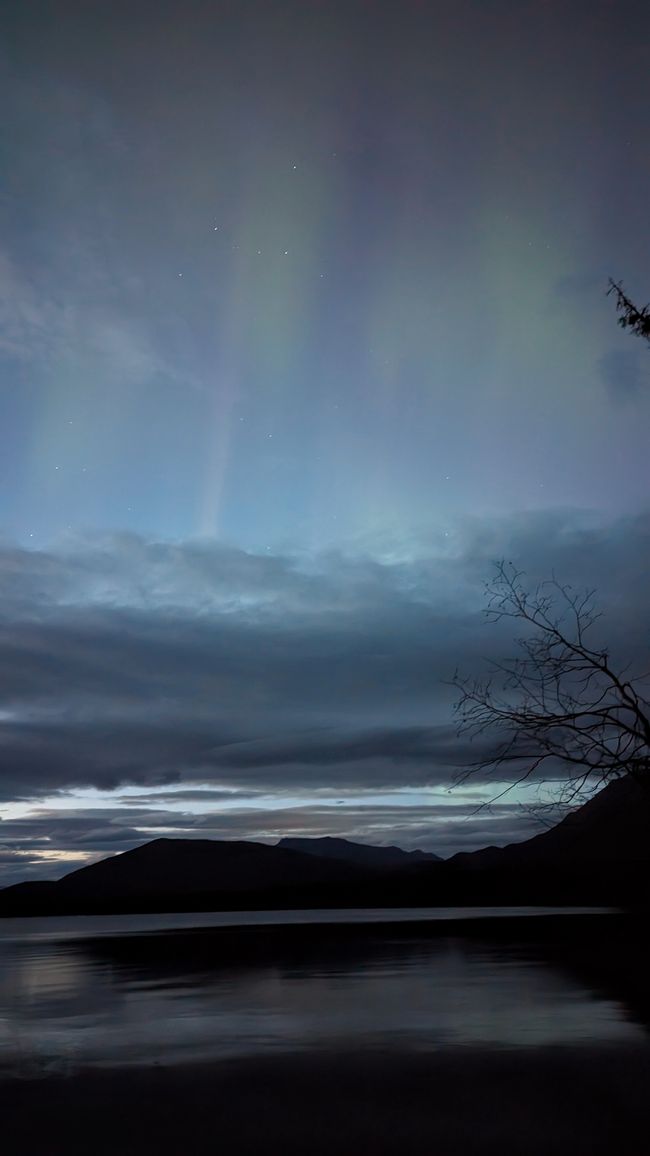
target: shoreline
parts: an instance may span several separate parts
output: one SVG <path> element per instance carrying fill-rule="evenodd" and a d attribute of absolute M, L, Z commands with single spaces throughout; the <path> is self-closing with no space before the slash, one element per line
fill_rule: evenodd
<path fill-rule="evenodd" d="M 10 1156 L 41 1151 L 50 1156 L 107 1156 L 117 1151 L 127 1156 L 182 1152 L 213 1153 L 223 1146 L 230 1155 L 274 1150 L 289 1154 L 370 1151 L 381 1154 L 439 1150 L 447 1156 L 496 1156 L 511 1152 L 542 1156 L 551 1150 L 566 1156 L 605 1156 L 636 1152 L 647 1118 L 647 1089 L 650 1078 L 650 1047 L 643 1045 L 574 1046 L 508 1049 L 445 1048 L 434 1052 L 324 1050 L 170 1067 L 163 1065 L 83 1071 L 77 1074 L 0 1080 L 0 1100 L 3 1117 L 3 1150 Z"/>
<path fill-rule="evenodd" d="M 103 943 L 113 940 L 150 939 L 167 936 L 177 940 L 210 938 L 244 942 L 259 939 L 291 941 L 325 939 L 357 939 L 376 936 L 398 938 L 416 935 L 420 938 L 462 936 L 492 939 L 553 939 L 568 934 L 571 939 L 593 934 L 601 936 L 605 922 L 610 932 L 634 938 L 645 933 L 647 913 L 619 910 L 580 911 L 503 914 L 477 914 L 438 918 L 384 919 L 379 908 L 376 917 L 357 920 L 308 919 L 304 920 L 218 924 L 200 924 L 201 912 L 197 912 L 197 924 L 154 928 L 130 928 L 112 931 L 93 928 L 79 936 L 86 940 L 98 939 Z M 95 917 L 74 916 L 80 920 Z"/>

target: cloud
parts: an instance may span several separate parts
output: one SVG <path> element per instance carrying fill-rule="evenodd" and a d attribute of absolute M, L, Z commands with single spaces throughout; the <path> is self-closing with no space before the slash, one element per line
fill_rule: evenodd
<path fill-rule="evenodd" d="M 67 812 L 41 808 L 28 818 L 5 820 L 0 826 L 0 868 L 3 872 L 3 885 L 25 878 L 57 878 L 85 863 L 130 849 L 153 837 L 224 839 L 242 839 L 274 843 L 284 836 L 315 837 L 330 835 L 379 845 L 396 844 L 405 848 L 431 850 L 445 857 L 478 844 L 514 842 L 538 832 L 543 826 L 535 814 L 523 813 L 519 804 L 503 802 L 479 811 L 472 800 L 455 803 L 444 801 L 422 805 L 400 805 L 399 801 L 381 804 L 358 797 L 345 806 L 328 805 L 313 797 L 299 806 L 278 806 L 271 811 L 263 806 L 237 806 L 227 811 L 197 814 L 189 810 L 165 810 L 159 795 L 155 805 L 96 808 Z M 60 860 L 56 861 L 54 848 L 58 849 Z"/>
<path fill-rule="evenodd" d="M 284 736 L 280 739 L 256 740 L 226 745 L 215 753 L 218 765 L 239 770 L 263 767 L 287 767 L 298 763 L 302 776 L 311 764 L 330 768 L 341 764 L 346 767 L 346 778 L 352 765 L 374 761 L 377 765 L 387 761 L 391 766 L 383 775 L 394 781 L 396 767 L 412 764 L 420 768 L 416 781 L 422 785 L 435 778 L 435 767 L 444 767 L 445 779 L 453 766 L 464 767 L 470 757 L 477 758 L 477 745 L 459 738 L 453 725 L 442 725 L 437 727 L 409 726 L 337 733 L 321 730 Z"/>
<path fill-rule="evenodd" d="M 636 349 L 626 350 L 612 349 L 602 356 L 598 363 L 598 370 L 601 378 L 612 400 L 619 402 L 628 402 L 632 400 L 647 388 L 650 380 L 646 364 L 644 373 L 640 351 Z"/>
<path fill-rule="evenodd" d="M 445 788 L 483 749 L 456 738 L 451 711 L 454 693 L 445 682 L 456 669 L 480 675 L 485 659 L 513 653 L 512 625 L 489 626 L 482 615 L 483 585 L 495 560 L 505 556 L 526 569 L 532 582 L 554 571 L 565 581 L 599 587 L 598 602 L 607 614 L 597 625 L 617 661 L 647 662 L 650 616 L 647 605 L 647 574 L 650 567 L 650 517 L 608 522 L 586 513 L 561 511 L 461 523 L 445 547 L 422 538 L 375 554 L 350 550 L 316 555 L 258 555 L 210 541 L 178 543 L 151 541 L 130 534 L 70 539 L 47 551 L 28 551 L 8 543 L 0 546 L 0 799 L 34 806 L 59 792 L 93 789 L 110 792 L 126 785 L 146 791 L 165 789 L 166 807 L 180 790 L 191 830 L 280 831 L 284 822 L 316 823 L 318 830 L 390 835 L 391 822 L 405 844 L 429 831 L 427 845 L 457 837 L 458 827 L 422 807 L 405 822 L 405 810 L 390 806 L 385 827 L 364 807 L 355 818 L 350 793 Z M 84 845 L 89 852 L 143 838 L 140 812 L 136 823 L 120 818 L 123 838 L 94 817 Z M 322 811 L 277 810 L 290 795 L 294 806 L 321 790 L 342 795 L 343 806 Z M 230 802 L 233 790 L 244 791 L 238 820 Z M 209 808 L 213 827 L 197 813 Z"/>
<path fill-rule="evenodd" d="M 156 350 L 154 341 L 144 326 L 105 301 L 85 299 L 78 286 L 52 285 L 54 276 L 39 284 L 13 263 L 6 254 L 0 252 L 0 353 L 19 361 L 51 367 L 57 361 L 69 368 L 71 364 L 92 366 L 92 376 L 109 378 L 115 383 L 139 384 L 160 376 L 175 377 L 168 364 Z"/>

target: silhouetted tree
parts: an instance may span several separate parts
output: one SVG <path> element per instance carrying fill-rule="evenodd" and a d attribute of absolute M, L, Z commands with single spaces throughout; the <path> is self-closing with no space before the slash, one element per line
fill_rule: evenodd
<path fill-rule="evenodd" d="M 615 294 L 617 311 L 620 315 L 617 321 L 622 328 L 630 330 L 650 343 L 650 303 L 640 308 L 630 300 L 624 291 L 621 282 L 617 283 L 610 277 L 607 295 Z"/>
<path fill-rule="evenodd" d="M 467 767 L 460 780 L 482 770 L 515 772 L 512 786 L 533 777 L 545 764 L 558 772 L 558 763 L 564 766 L 562 797 L 574 799 L 584 787 L 597 787 L 628 774 L 650 786 L 650 701 L 640 692 L 648 683 L 648 675 L 633 678 L 612 666 L 608 649 L 590 646 L 590 630 L 601 615 L 594 609 L 594 590 L 579 593 L 553 578 L 528 591 L 522 579 L 525 575 L 512 564 L 501 561 L 497 566 L 494 579 L 486 584 L 488 620 L 495 622 L 510 618 L 525 625 L 526 635 L 516 640 L 519 656 L 489 663 L 490 673 L 485 680 L 463 677 L 457 672 L 452 680 L 461 695 L 454 708 L 459 721 L 459 733 L 480 738 L 487 744 L 487 754 Z"/>

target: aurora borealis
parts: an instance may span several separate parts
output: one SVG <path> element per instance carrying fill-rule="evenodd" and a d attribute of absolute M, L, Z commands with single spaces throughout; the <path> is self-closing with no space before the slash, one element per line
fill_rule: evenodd
<path fill-rule="evenodd" d="M 621 277 L 634 299 L 649 299 L 647 110 L 650 103 L 650 10 L 634 0 L 423 3 L 301 2 L 10 2 L 0 16 L 4 173 L 0 212 L 0 574 L 1 578 L 0 842 L 9 880 L 57 868 L 59 858 L 117 851 L 165 829 L 262 838 L 314 831 L 448 851 L 524 835 L 514 806 L 450 828 L 451 805 L 464 817 L 476 800 L 446 793 L 454 766 L 449 694 L 440 685 L 461 657 L 471 664 L 505 640 L 477 633 L 482 583 L 493 559 L 510 551 L 536 574 L 558 571 L 602 590 L 622 638 L 645 620 L 641 576 L 647 573 L 650 387 L 647 349 L 617 327 L 606 278 Z"/>

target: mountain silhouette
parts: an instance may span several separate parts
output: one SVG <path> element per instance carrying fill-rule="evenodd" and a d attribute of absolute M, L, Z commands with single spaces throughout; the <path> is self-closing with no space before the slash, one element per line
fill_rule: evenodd
<path fill-rule="evenodd" d="M 348 879 L 351 872 L 344 865 L 301 855 L 293 851 L 254 842 L 159 838 L 122 854 L 76 870 L 59 881 L 59 889 L 67 895 L 79 896 L 105 894 L 112 896 L 164 892 L 168 895 L 207 892 L 239 892 L 253 889 L 293 885 L 298 878 L 305 884 L 333 883 Z"/>
<path fill-rule="evenodd" d="M 360 844 L 340 838 L 331 837 L 311 838 L 285 837 L 278 842 L 278 847 L 311 855 L 319 858 L 354 863 L 360 866 L 380 869 L 397 868 L 423 862 L 441 862 L 440 857 L 432 853 L 419 850 L 408 852 L 396 846 L 376 846 L 365 844 Z"/>
<path fill-rule="evenodd" d="M 646 862 L 650 859 L 650 789 L 628 776 L 612 782 L 555 826 L 525 841 L 500 848 L 490 847 L 473 852 L 457 854 L 448 862 L 471 870 L 491 868 L 590 865 L 614 866 L 625 863 Z"/>
<path fill-rule="evenodd" d="M 628 777 L 612 783 L 555 827 L 528 840 L 501 848 L 492 847 L 442 860 L 428 853 L 356 844 L 340 839 L 283 839 L 275 846 L 253 842 L 174 839 L 162 838 L 71 872 L 56 882 L 27 882 L 0 890 L 0 915 L 303 908 L 539 904 L 647 904 L 646 881 L 650 855 L 650 791 Z"/>
<path fill-rule="evenodd" d="M 335 891 L 365 879 L 365 873 L 354 864 L 322 858 L 279 847 L 254 842 L 159 838 L 122 853 L 75 870 L 56 882 L 33 882 L 18 884 L 0 891 L 0 914 L 40 911 L 84 912 L 128 910 L 218 909 L 257 904 L 263 907 L 299 903 L 324 891 Z"/>

